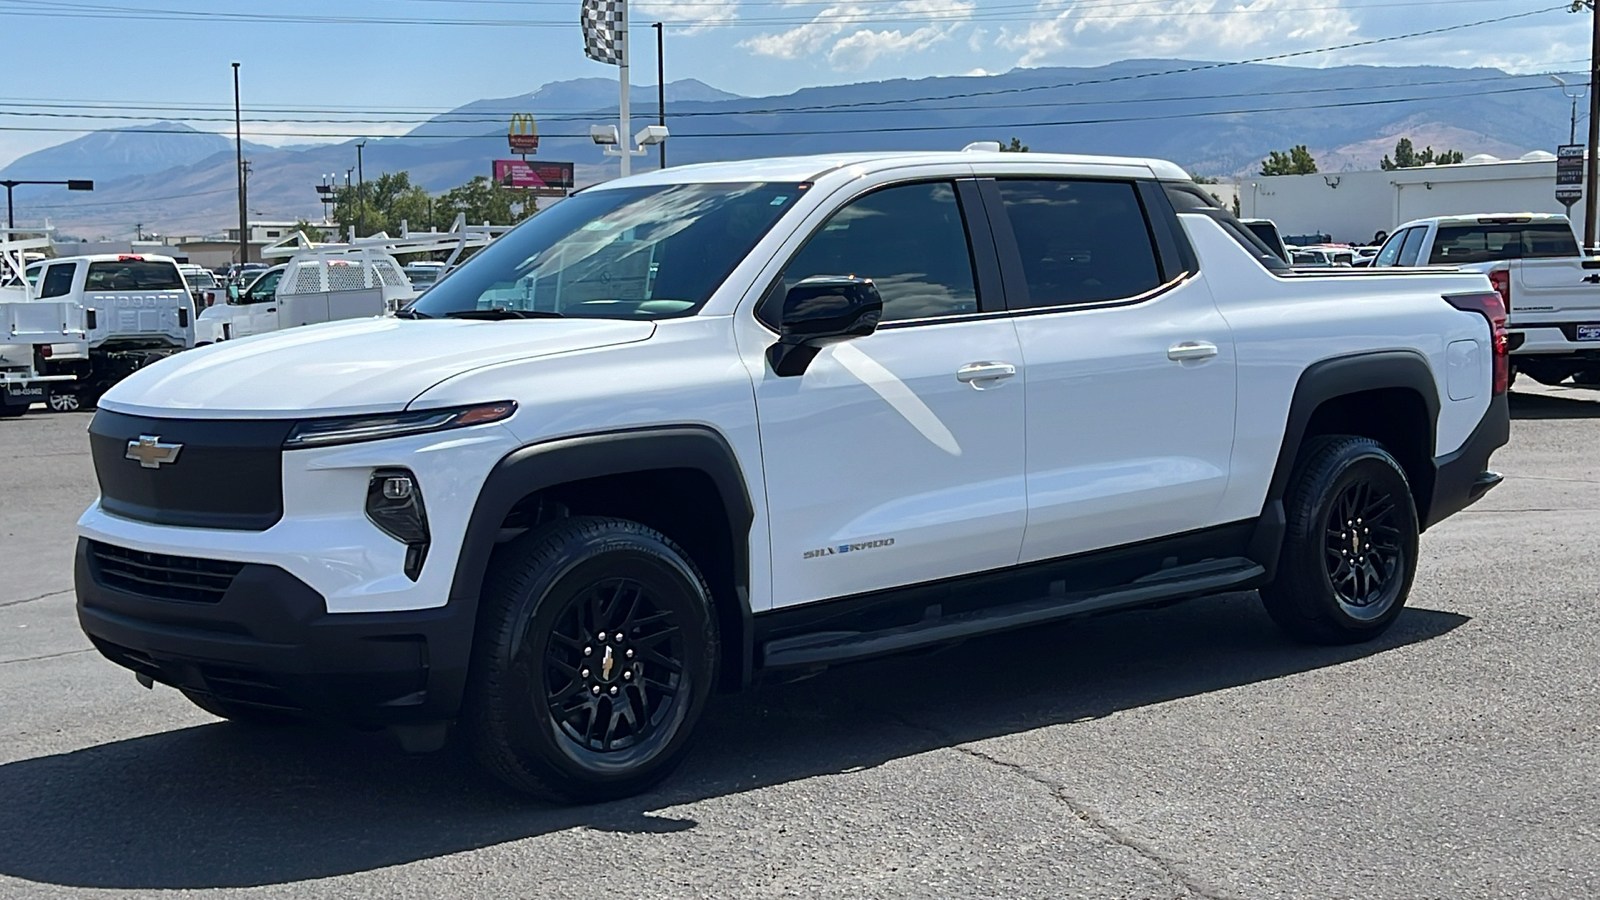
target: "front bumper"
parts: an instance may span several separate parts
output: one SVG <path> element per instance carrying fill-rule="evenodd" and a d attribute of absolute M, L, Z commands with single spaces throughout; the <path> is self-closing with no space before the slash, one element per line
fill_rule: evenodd
<path fill-rule="evenodd" d="M 464 688 L 472 638 L 473 615 L 452 605 L 404 612 L 329 614 L 321 594 L 278 566 L 245 564 L 214 603 L 155 598 L 108 584 L 90 540 L 79 538 L 75 574 L 79 623 L 99 651 L 112 661 L 161 683 L 212 696 L 227 703 L 361 725 L 407 724 L 452 718 L 457 714 Z"/>
<path fill-rule="evenodd" d="M 1502 476 L 1488 469 L 1492 453 L 1509 442 L 1510 433 L 1509 396 L 1502 394 L 1493 399 L 1485 415 L 1473 432 L 1457 451 L 1435 460 L 1435 474 L 1432 495 L 1424 519 L 1424 528 L 1431 527 L 1474 503 L 1503 480 Z"/>

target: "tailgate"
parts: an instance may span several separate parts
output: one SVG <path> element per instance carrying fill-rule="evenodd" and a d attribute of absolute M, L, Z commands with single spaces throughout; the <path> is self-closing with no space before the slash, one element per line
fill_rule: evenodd
<path fill-rule="evenodd" d="M 1538 314 L 1538 318 L 1552 320 L 1570 318 L 1561 314 L 1577 310 L 1592 318 L 1600 311 L 1600 260 L 1587 260 L 1576 258 L 1551 259 L 1529 259 L 1513 262 L 1512 301 L 1513 316 L 1520 319 L 1522 313 Z"/>

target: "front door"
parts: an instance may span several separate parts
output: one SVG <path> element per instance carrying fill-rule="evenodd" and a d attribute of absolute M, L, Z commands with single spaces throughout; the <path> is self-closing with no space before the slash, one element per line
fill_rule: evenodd
<path fill-rule="evenodd" d="M 827 220 L 788 264 L 760 316 L 769 326 L 776 323 L 784 290 L 805 278 L 820 275 L 854 275 L 872 278 L 884 299 L 883 323 L 875 334 L 824 347 L 801 376 L 779 377 L 768 366 L 756 384 L 756 397 L 769 510 L 774 605 L 780 607 L 1016 564 L 1025 518 L 1023 471 L 1023 371 L 1015 328 L 1009 319 L 980 317 L 1000 299 L 980 296 L 965 221 L 983 211 L 964 208 L 951 181 L 890 186 L 857 198 Z"/>
<path fill-rule="evenodd" d="M 1028 563 L 1215 526 L 1229 474 L 1235 423 L 1235 356 L 1231 333 L 1203 279 L 1164 270 L 1134 183 L 1110 180 L 999 179 L 986 192 L 997 228 L 1011 230 L 1017 254 L 1008 268 L 1007 292 L 1028 371 L 1026 432 L 1028 516 L 1022 559 Z"/>
<path fill-rule="evenodd" d="M 247 295 L 243 298 L 246 303 L 244 308 L 248 313 L 248 334 L 263 334 L 279 330 L 279 305 L 276 294 L 278 285 L 282 277 L 284 269 L 269 270 L 251 286 Z"/>

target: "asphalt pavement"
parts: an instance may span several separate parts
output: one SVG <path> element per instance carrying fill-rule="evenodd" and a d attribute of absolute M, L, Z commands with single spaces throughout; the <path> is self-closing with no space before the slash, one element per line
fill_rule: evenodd
<path fill-rule="evenodd" d="M 1206 599 L 1163 610 L 1098 617 L 850 668 L 717 701 L 685 770 L 649 796 L 598 806 L 562 809 L 519 800 L 478 774 L 460 751 L 408 758 L 383 736 L 310 725 L 269 731 L 217 721 L 163 686 L 151 691 L 92 651 L 76 625 L 71 591 L 74 520 L 96 493 L 84 432 L 90 415 L 37 413 L 0 424 L 0 898 L 167 897 L 177 892 L 265 898 L 617 897 L 1559 898 L 1600 896 L 1600 391 L 1518 388 L 1512 442 L 1494 461 L 1508 480 L 1483 501 L 1422 537 L 1422 561 L 1408 611 L 1381 641 L 1354 648 L 1303 648 L 1278 636 L 1252 594 Z"/>

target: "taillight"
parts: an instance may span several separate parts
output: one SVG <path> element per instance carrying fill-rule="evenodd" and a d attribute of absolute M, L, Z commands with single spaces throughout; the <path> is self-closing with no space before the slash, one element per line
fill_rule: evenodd
<path fill-rule="evenodd" d="M 1497 269 L 1488 273 L 1489 280 L 1496 291 L 1500 296 L 1505 310 L 1508 315 L 1511 308 L 1511 274 L 1509 269 Z"/>
<path fill-rule="evenodd" d="M 1507 311 L 1499 292 L 1475 292 L 1473 293 L 1445 295 L 1444 299 L 1459 310 L 1483 314 L 1490 326 L 1493 361 L 1493 377 L 1492 394 L 1497 395 L 1506 393 L 1509 387 L 1509 339 Z"/>
<path fill-rule="evenodd" d="M 45 359 L 50 359 L 53 355 L 53 345 L 45 344 L 39 347 L 40 356 Z"/>

